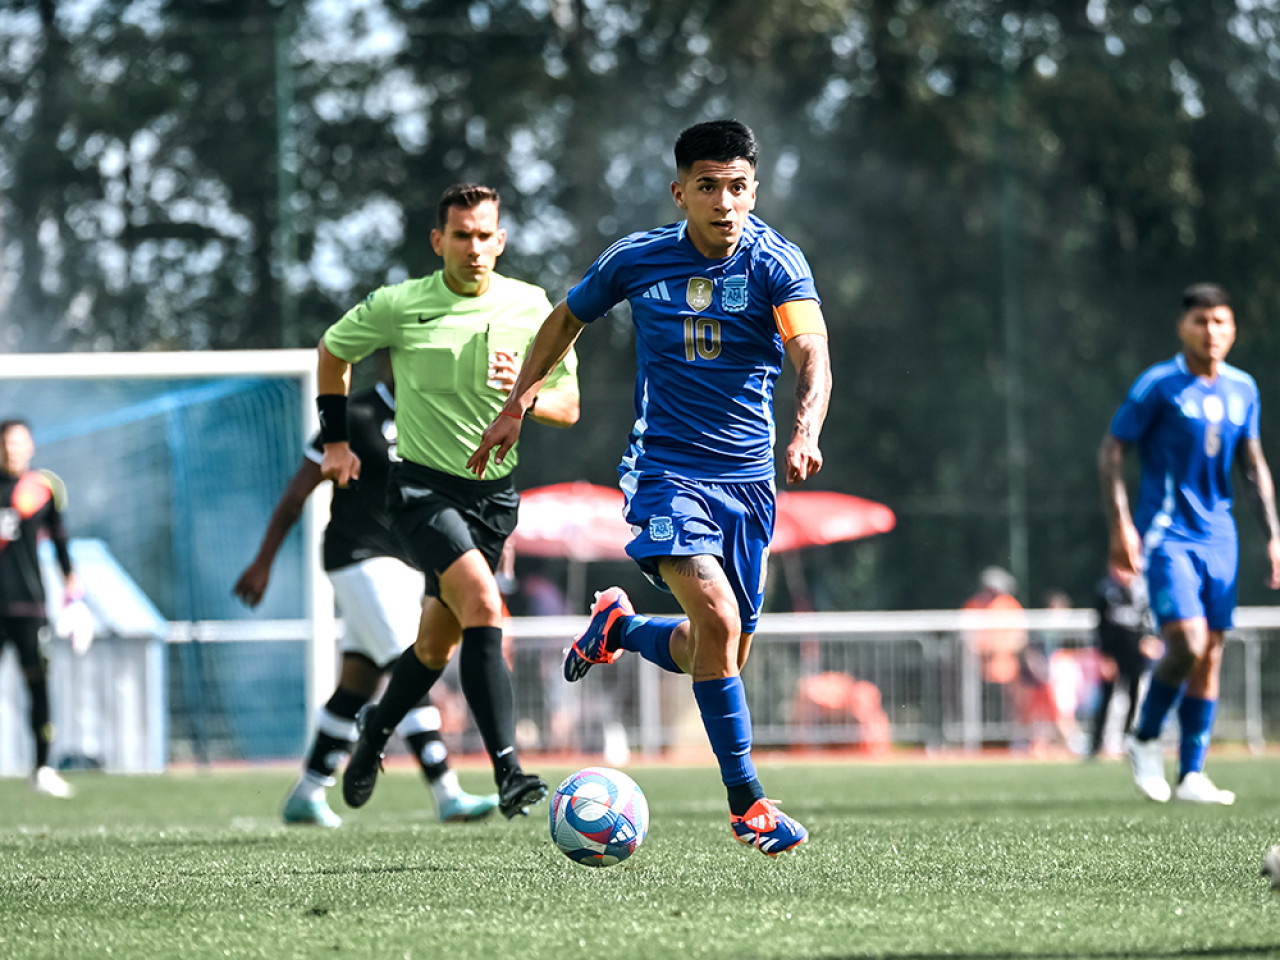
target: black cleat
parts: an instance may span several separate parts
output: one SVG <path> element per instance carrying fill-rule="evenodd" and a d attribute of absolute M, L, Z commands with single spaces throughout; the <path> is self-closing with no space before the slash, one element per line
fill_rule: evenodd
<path fill-rule="evenodd" d="M 518 815 L 528 815 L 528 808 L 546 798 L 548 791 L 548 785 L 539 777 L 517 770 L 508 775 L 501 786 L 499 793 L 499 809 L 508 820 Z"/>
<path fill-rule="evenodd" d="M 370 704 L 361 708 L 356 717 L 357 728 L 359 735 L 343 774 L 342 791 L 345 802 L 349 807 L 356 808 L 363 806 L 370 798 L 375 787 L 378 774 L 382 768 L 383 753 L 371 745 L 366 736 L 368 719 L 374 705 Z"/>

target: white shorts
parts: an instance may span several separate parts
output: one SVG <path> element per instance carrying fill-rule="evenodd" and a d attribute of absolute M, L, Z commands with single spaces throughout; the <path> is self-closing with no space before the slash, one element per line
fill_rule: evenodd
<path fill-rule="evenodd" d="M 425 589 L 423 574 L 399 560 L 388 557 L 375 557 L 329 573 L 338 607 L 346 626 L 339 648 L 342 652 L 363 654 L 381 668 L 388 665 L 416 640 Z"/>

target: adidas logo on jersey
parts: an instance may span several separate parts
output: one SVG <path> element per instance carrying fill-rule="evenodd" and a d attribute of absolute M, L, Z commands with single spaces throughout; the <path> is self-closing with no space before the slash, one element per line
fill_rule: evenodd
<path fill-rule="evenodd" d="M 652 286 L 642 294 L 641 299 L 655 299 L 669 302 L 671 299 L 665 281 L 662 281 Z"/>

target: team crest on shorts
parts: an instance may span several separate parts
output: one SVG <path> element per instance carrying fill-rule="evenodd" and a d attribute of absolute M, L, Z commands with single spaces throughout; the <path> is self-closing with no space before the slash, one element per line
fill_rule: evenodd
<path fill-rule="evenodd" d="M 648 526 L 650 538 L 655 541 L 666 541 L 671 540 L 674 536 L 674 528 L 673 523 L 670 517 L 656 517 L 650 519 Z"/>
<path fill-rule="evenodd" d="M 742 312 L 748 305 L 748 294 L 747 279 L 746 274 L 726 277 L 722 282 L 721 297 L 721 305 L 726 312 Z"/>
<path fill-rule="evenodd" d="M 689 278 L 686 291 L 686 300 L 690 308 L 696 311 L 702 311 L 711 305 L 714 286 L 710 279 L 701 277 Z"/>

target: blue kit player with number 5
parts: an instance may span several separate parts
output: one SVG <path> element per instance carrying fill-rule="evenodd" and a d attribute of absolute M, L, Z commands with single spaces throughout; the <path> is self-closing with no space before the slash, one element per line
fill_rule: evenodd
<path fill-rule="evenodd" d="M 691 675 L 694 694 L 727 791 L 733 835 L 772 857 L 806 841 L 807 830 L 767 798 L 753 767 L 751 719 L 740 674 L 761 611 L 767 554 L 775 516 L 773 392 L 785 357 L 797 371 L 796 412 L 784 458 L 787 483 L 799 483 L 821 469 L 820 435 L 832 385 L 825 327 L 809 265 L 799 249 L 755 216 L 757 144 L 752 131 L 735 120 L 696 124 L 682 132 L 675 146 L 677 177 L 671 193 L 686 219 L 658 229 L 630 235 L 611 246 L 543 323 L 501 414 L 493 421 L 468 465 L 481 477 L 492 450 L 499 464 L 517 441 L 523 416 L 541 383 L 589 323 L 626 299 L 635 325 L 638 374 L 635 389 L 636 419 L 620 470 L 627 519 L 637 532 L 627 551 L 651 579 L 674 594 L 686 618 L 637 617 L 626 594 L 615 586 L 598 594 L 588 629 L 574 641 L 564 664 L 566 680 L 580 681 L 594 664 L 612 663 L 628 649 L 669 671 Z"/>
<path fill-rule="evenodd" d="M 1146 572 L 1150 604 L 1165 640 L 1166 653 L 1155 668 L 1134 731 L 1125 744 L 1137 789 L 1150 800 L 1230 805 L 1235 794 L 1216 786 L 1203 772 L 1219 694 L 1219 677 L 1225 632 L 1233 625 L 1238 559 L 1237 531 L 1232 514 L 1231 466 L 1238 463 L 1260 505 L 1268 537 L 1269 587 L 1280 588 L 1280 522 L 1277 518 L 1273 480 L 1262 451 L 1259 429 L 1259 393 L 1253 377 L 1224 362 L 1236 336 L 1235 318 L 1226 291 L 1214 284 L 1196 284 L 1184 290 L 1178 326 L 1183 352 L 1139 375 L 1116 414 L 1099 452 L 1099 466 L 1110 537 L 1110 563 L 1122 573 Z M 1180 729 L 1179 774 L 1175 789 L 1167 783 L 1159 738 L 1165 719 L 1176 708 Z M 1124 453 L 1136 446 L 1142 465 L 1137 507 L 1130 514 L 1123 472 Z"/>

